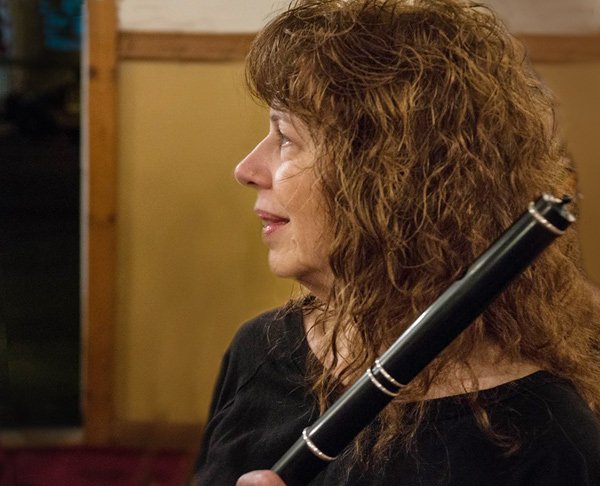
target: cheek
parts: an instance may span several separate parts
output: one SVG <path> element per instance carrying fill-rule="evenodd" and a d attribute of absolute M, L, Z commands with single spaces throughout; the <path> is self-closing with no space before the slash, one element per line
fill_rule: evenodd
<path fill-rule="evenodd" d="M 330 225 L 327 224 L 324 211 L 316 199 L 316 194 L 309 200 L 304 200 L 302 210 L 298 211 L 297 239 L 302 242 L 305 248 L 309 249 L 316 259 L 322 259 L 324 254 L 328 254 L 331 243 Z"/>
<path fill-rule="evenodd" d="M 281 204 L 291 211 L 301 209 L 314 194 L 315 176 L 313 172 L 310 168 L 312 164 L 312 160 L 306 156 L 295 156 L 288 159 L 284 159 L 273 173 L 273 188 Z"/>
<path fill-rule="evenodd" d="M 307 180 L 304 176 L 299 174 L 291 177 L 278 179 L 274 185 L 274 192 L 280 204 L 288 211 L 290 216 L 299 216 L 304 213 L 311 211 L 312 203 L 314 196 L 312 189 L 312 182 Z"/>

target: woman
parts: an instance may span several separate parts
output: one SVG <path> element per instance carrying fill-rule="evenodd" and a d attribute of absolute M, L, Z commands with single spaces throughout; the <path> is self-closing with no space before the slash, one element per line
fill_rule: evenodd
<path fill-rule="evenodd" d="M 262 221 L 272 272 L 297 279 L 307 293 L 284 308 L 260 316 L 242 327 L 225 356 L 197 469 L 197 485 L 233 485 L 244 472 L 270 468 L 311 422 L 381 354 L 424 309 L 522 213 L 528 202 L 543 192 L 559 195 L 573 192 L 573 172 L 556 136 L 552 95 L 541 85 L 524 58 L 523 50 L 488 9 L 456 0 L 314 0 L 296 2 L 258 34 L 248 58 L 248 82 L 254 95 L 271 107 L 269 135 L 235 168 L 237 181 L 257 191 L 256 214 Z M 389 485 L 600 484 L 600 393 L 599 326 L 593 317 L 590 292 L 581 268 L 576 230 L 559 239 L 393 401 L 338 459 L 310 485 Z M 271 472 L 246 473 L 237 485 L 283 485 Z"/>

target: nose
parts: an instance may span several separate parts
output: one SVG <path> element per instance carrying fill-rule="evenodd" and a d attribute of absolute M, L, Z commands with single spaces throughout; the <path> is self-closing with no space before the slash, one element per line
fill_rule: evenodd
<path fill-rule="evenodd" d="M 268 156 L 265 145 L 265 139 L 258 144 L 236 167 L 234 173 L 235 178 L 240 184 L 256 188 L 266 188 L 270 187 L 271 181 L 271 175 L 269 171 Z"/>

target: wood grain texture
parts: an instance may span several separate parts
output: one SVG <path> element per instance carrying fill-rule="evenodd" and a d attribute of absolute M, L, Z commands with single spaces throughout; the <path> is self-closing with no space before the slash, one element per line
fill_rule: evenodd
<path fill-rule="evenodd" d="M 247 54 L 255 34 L 196 34 L 174 33 L 130 32 L 120 32 L 119 37 L 119 57 L 124 60 L 157 60 L 180 61 L 236 61 L 243 60 Z"/>
<path fill-rule="evenodd" d="M 525 45 L 533 62 L 542 63 L 558 63 L 596 60 L 600 59 L 600 34 L 595 35 L 522 35 L 518 37 Z"/>
<path fill-rule="evenodd" d="M 115 0 L 95 0 L 87 2 L 89 42 L 89 193 L 89 245 L 88 254 L 89 270 L 87 314 L 84 318 L 85 339 L 84 344 L 84 391 L 83 400 L 86 441 L 91 444 L 104 445 L 110 442 L 114 413 L 113 395 L 115 306 L 116 288 L 116 232 L 117 122 L 117 23 Z"/>
<path fill-rule="evenodd" d="M 125 32 L 119 33 L 119 58 L 125 60 L 203 61 L 220 61 L 243 60 L 247 54 L 255 34 L 206 34 L 139 32 Z M 527 46 L 532 62 L 567 62 L 600 59 L 600 34 L 578 35 L 539 35 L 521 35 L 517 36 Z"/>

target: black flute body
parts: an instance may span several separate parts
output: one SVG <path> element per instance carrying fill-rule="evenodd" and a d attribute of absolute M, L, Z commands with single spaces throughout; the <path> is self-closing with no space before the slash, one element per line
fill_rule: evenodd
<path fill-rule="evenodd" d="M 527 211 L 484 252 L 400 337 L 314 424 L 304 430 L 302 435 L 272 468 L 288 486 L 302 486 L 307 484 L 357 436 L 397 394 L 401 387 L 407 384 L 465 329 L 496 298 L 509 282 L 522 272 L 537 256 L 575 220 L 565 207 L 568 198 L 559 199 L 545 194 L 530 204 Z"/>

